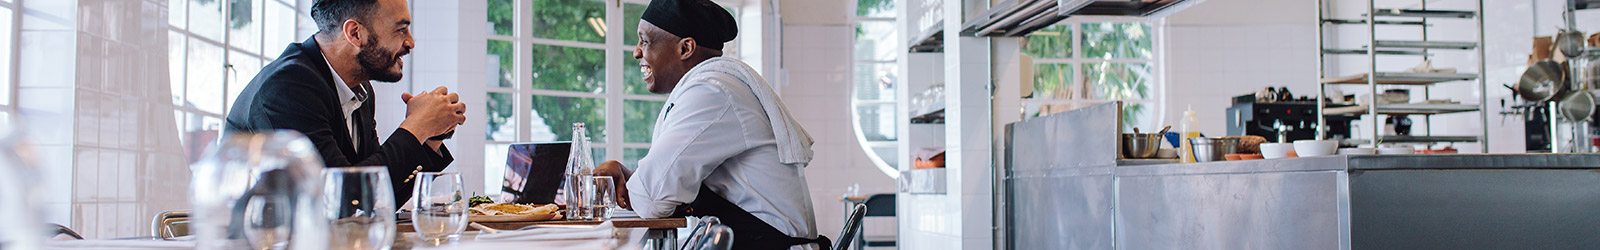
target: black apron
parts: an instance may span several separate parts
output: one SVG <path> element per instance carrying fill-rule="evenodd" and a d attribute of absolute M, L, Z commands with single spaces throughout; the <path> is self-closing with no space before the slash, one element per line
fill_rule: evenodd
<path fill-rule="evenodd" d="M 728 226 L 734 233 L 734 239 L 732 249 L 742 250 L 753 249 L 788 249 L 792 246 L 816 243 L 824 250 L 831 249 L 831 242 L 827 237 L 819 235 L 817 239 L 811 239 L 791 237 L 756 217 L 752 214 L 734 204 L 702 184 L 697 198 L 691 203 L 687 205 L 687 215 L 698 216 L 716 216 L 722 224 Z"/>

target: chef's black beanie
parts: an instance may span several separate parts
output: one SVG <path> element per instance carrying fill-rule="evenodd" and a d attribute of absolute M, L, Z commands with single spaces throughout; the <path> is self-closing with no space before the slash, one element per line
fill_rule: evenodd
<path fill-rule="evenodd" d="M 726 10 L 710 0 L 652 0 L 648 6 L 642 14 L 642 19 L 662 29 L 679 37 L 696 39 L 699 46 L 717 50 L 721 50 L 727 42 L 731 41 L 737 36 L 738 30 L 734 17 Z"/>

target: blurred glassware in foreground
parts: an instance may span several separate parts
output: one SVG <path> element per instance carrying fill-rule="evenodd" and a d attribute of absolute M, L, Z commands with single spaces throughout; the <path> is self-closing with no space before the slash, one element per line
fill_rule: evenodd
<path fill-rule="evenodd" d="M 197 162 L 191 166 L 192 176 L 190 192 L 190 200 L 194 207 L 194 221 L 191 225 L 192 231 L 197 233 L 198 249 L 321 249 L 327 246 L 327 225 L 320 200 L 323 163 L 311 142 L 305 136 L 293 131 L 282 130 L 262 133 L 235 133 L 226 135 Z"/>
<path fill-rule="evenodd" d="M 40 207 L 41 193 L 37 182 L 39 173 L 22 158 L 29 154 L 25 145 L 21 143 L 22 135 L 20 125 L 9 113 L 0 113 L 0 249 L 40 249 L 50 230 L 40 219 L 45 211 Z"/>
<path fill-rule="evenodd" d="M 413 227 L 422 240 L 429 241 L 436 243 L 454 241 L 464 232 L 468 222 L 468 201 L 464 194 L 461 175 L 455 172 L 423 172 L 418 174 L 414 189 L 415 206 L 413 216 Z"/>
<path fill-rule="evenodd" d="M 327 248 L 309 248 L 316 249 L 384 250 L 392 246 L 396 233 L 396 204 L 387 168 L 382 166 L 363 166 L 359 167 L 342 167 L 328 168 L 324 170 L 323 202 L 327 205 L 321 212 L 326 215 L 331 237 Z"/>

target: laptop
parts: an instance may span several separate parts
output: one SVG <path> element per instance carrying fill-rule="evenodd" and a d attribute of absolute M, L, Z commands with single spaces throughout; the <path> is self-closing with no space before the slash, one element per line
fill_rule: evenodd
<path fill-rule="evenodd" d="M 544 143 L 522 143 L 510 145 L 502 187 L 502 195 L 497 201 L 521 204 L 553 204 L 557 192 L 561 187 L 571 146 L 571 142 L 548 142 Z"/>

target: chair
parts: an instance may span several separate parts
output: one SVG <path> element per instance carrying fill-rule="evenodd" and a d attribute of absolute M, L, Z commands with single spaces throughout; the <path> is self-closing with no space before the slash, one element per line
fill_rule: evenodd
<path fill-rule="evenodd" d="M 875 194 L 866 199 L 863 203 L 868 209 L 865 217 L 896 217 L 895 194 Z M 869 237 L 861 236 L 855 239 L 861 241 L 860 247 L 893 247 L 897 246 L 896 238 L 890 237 Z"/>
<path fill-rule="evenodd" d="M 695 225 L 691 226 L 690 235 L 682 244 L 678 249 L 693 250 L 699 249 L 699 247 L 703 247 L 705 240 L 716 236 L 712 235 L 712 229 L 720 226 L 721 227 L 726 228 L 726 226 L 720 223 L 720 219 L 714 216 L 705 216 L 698 219 Z M 729 245 L 731 248 L 731 237 L 726 241 L 730 242 Z M 729 232 L 731 235 L 731 228 Z M 690 248 L 691 246 L 696 248 Z"/>
<path fill-rule="evenodd" d="M 55 229 L 55 236 L 65 235 L 74 239 L 80 240 L 85 239 L 81 235 L 63 225 L 59 224 L 52 224 Z"/>
<path fill-rule="evenodd" d="M 841 233 L 837 239 L 838 242 L 834 245 L 832 250 L 847 250 L 853 241 L 854 242 L 857 236 L 862 227 L 861 222 L 868 211 L 868 206 L 865 204 L 858 204 L 852 209 L 851 213 L 847 219 Z"/>
<path fill-rule="evenodd" d="M 706 234 L 701 238 L 698 247 L 694 250 L 729 250 L 732 248 L 733 238 L 733 232 L 729 226 L 719 224 L 707 226 Z"/>
<path fill-rule="evenodd" d="M 157 215 L 152 221 L 151 229 L 152 237 L 167 239 L 186 236 L 190 235 L 189 226 L 189 221 L 190 211 L 164 211 Z"/>

